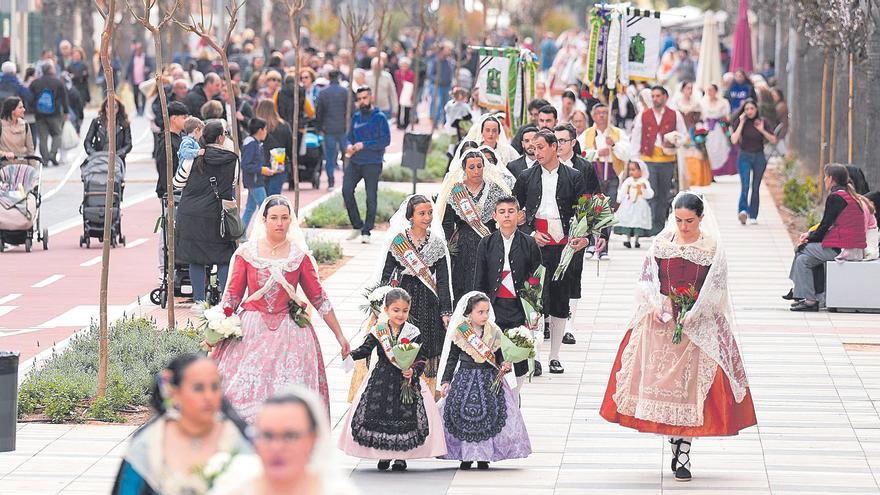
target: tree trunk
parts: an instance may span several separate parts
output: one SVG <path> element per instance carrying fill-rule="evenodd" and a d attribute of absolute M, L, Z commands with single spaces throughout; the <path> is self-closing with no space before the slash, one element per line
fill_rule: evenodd
<path fill-rule="evenodd" d="M 285 0 L 272 0 L 272 7 L 271 12 L 272 22 L 273 44 L 272 48 L 276 49 L 280 49 L 284 40 L 289 39 L 290 33 L 289 24 L 281 21 L 288 16 L 288 8 Z"/>
<path fill-rule="evenodd" d="M 414 79 L 414 86 L 413 107 L 410 122 L 410 129 L 414 130 L 418 116 L 419 98 L 419 80 L 421 62 L 425 54 L 423 47 L 425 32 L 427 28 L 426 15 L 425 11 L 427 7 L 424 3 L 430 0 L 418 0 L 419 12 L 419 28 L 415 48 L 415 55 L 413 63 Z"/>
<path fill-rule="evenodd" d="M 863 156 L 867 157 L 876 156 L 880 153 L 880 143 L 877 138 L 880 133 L 880 121 L 878 117 L 880 113 L 880 86 L 874 82 L 880 80 L 880 29 L 875 28 L 868 38 L 867 45 L 867 59 L 865 63 L 867 75 L 866 80 L 870 81 L 866 86 L 864 112 L 860 112 L 864 119 L 866 129 Z M 863 170 L 870 185 L 873 190 L 880 187 L 880 163 L 876 160 L 865 160 Z"/>
<path fill-rule="evenodd" d="M 95 28 L 93 14 L 94 5 L 92 1 L 86 0 L 78 0 L 78 8 L 80 12 L 82 31 L 82 35 L 81 46 L 87 55 L 95 52 L 94 36 L 95 32 Z M 85 59 L 84 62 L 89 63 Z M 90 76 L 94 77 L 94 73 Z"/>
<path fill-rule="evenodd" d="M 109 330 L 108 311 L 108 296 L 110 249 L 113 242 L 111 238 L 111 227 L 113 223 L 113 212 L 115 181 L 116 145 L 116 103 L 115 84 L 111 62 L 108 54 L 114 35 L 114 21 L 116 9 L 116 0 L 107 0 L 107 14 L 101 43 L 100 56 L 106 81 L 107 97 L 109 101 L 107 114 L 108 164 L 105 198 L 105 207 L 103 237 L 102 266 L 99 300 L 99 365 L 97 389 L 97 397 L 102 397 L 106 394 L 109 350 L 108 345 Z"/>
<path fill-rule="evenodd" d="M 253 29 L 258 37 L 263 29 L 262 15 L 264 2 L 261 0 L 248 0 L 245 4 L 245 27 Z"/>
<path fill-rule="evenodd" d="M 300 186 L 298 162 L 299 140 L 299 122 L 300 118 L 299 97 L 300 49 L 300 42 L 299 19 L 300 11 L 289 13 L 289 30 L 292 35 L 293 48 L 295 56 L 295 74 L 293 88 L 293 103 L 292 128 L 291 169 L 294 187 L 294 212 L 298 217 L 300 204 Z"/>
<path fill-rule="evenodd" d="M 60 25 L 58 11 L 58 0 L 43 0 L 42 5 L 42 41 L 43 49 L 50 49 L 54 52 L 57 46 L 57 39 L 60 32 L 59 25 Z"/>
<path fill-rule="evenodd" d="M 820 193 L 824 188 L 824 182 L 821 178 L 821 174 L 824 166 L 825 148 L 826 111 L 826 100 L 828 73 L 828 55 L 826 51 L 823 63 L 821 97 L 820 123 L 819 140 L 819 161 L 818 168 L 820 176 L 818 182 L 820 189 Z"/>
<path fill-rule="evenodd" d="M 838 58 L 836 54 L 832 56 L 831 71 L 830 121 L 829 128 L 830 138 L 829 136 L 828 159 L 825 163 L 835 163 L 836 125 L 836 104 L 837 82 L 837 62 Z M 820 167 L 820 179 L 822 171 Z"/>

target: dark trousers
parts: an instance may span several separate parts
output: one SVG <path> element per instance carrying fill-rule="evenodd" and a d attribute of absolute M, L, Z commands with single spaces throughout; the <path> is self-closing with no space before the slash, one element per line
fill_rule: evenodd
<path fill-rule="evenodd" d="M 42 160 L 45 165 L 50 160 L 57 162 L 57 156 L 61 141 L 61 137 L 64 121 L 63 115 L 45 116 L 41 116 L 37 115 L 36 121 L 39 139 L 39 147 Z M 49 139 L 51 136 L 51 150 L 49 146 Z"/>
<path fill-rule="evenodd" d="M 613 210 L 616 211 L 619 205 L 616 200 L 617 198 L 617 191 L 619 187 L 619 179 L 611 164 L 607 164 L 607 177 L 604 177 L 604 173 L 599 175 L 600 191 L 610 199 L 610 203 Z M 603 235 L 610 239 L 610 236 L 612 228 L 603 229 Z M 606 242 L 606 243 L 602 250 L 599 254 L 607 253 L 609 248 L 610 242 Z"/>
<path fill-rule="evenodd" d="M 359 164 L 349 163 L 344 172 L 342 194 L 349 219 L 353 229 L 360 230 L 363 235 L 369 235 L 374 226 L 377 206 L 377 196 L 378 182 L 382 172 L 382 164 Z M 355 189 L 362 179 L 364 181 L 366 196 L 366 219 L 362 221 L 355 196 Z"/>
<path fill-rule="evenodd" d="M 335 187 L 335 171 L 338 161 L 339 155 L 344 152 L 343 146 L 345 138 L 345 134 L 325 134 L 323 143 L 325 159 L 325 168 L 329 187 Z"/>
<path fill-rule="evenodd" d="M 525 314 L 519 299 L 509 299 L 500 297 L 495 299 L 493 306 L 496 318 L 496 324 L 503 330 L 508 330 L 525 325 Z M 528 359 L 520 362 L 514 363 L 515 376 L 525 376 L 528 372 Z"/>
<path fill-rule="evenodd" d="M 571 263 L 567 272 L 558 282 L 551 280 L 560 262 L 564 245 L 554 245 L 541 247 L 542 258 L 546 273 L 543 296 L 543 313 L 545 317 L 550 316 L 563 319 L 569 318 L 570 308 L 569 301 L 571 297 L 572 270 L 576 270 L 575 261 Z M 578 283 L 580 279 L 578 275 Z"/>
<path fill-rule="evenodd" d="M 399 129 L 403 129 L 409 126 L 412 107 L 404 107 L 400 106 L 398 111 L 397 120 L 397 125 Z"/>
<path fill-rule="evenodd" d="M 737 165 L 741 181 L 741 193 L 739 199 L 738 211 L 744 211 L 748 213 L 749 218 L 756 219 L 758 215 L 760 195 L 760 187 L 763 175 L 766 169 L 767 161 L 763 151 L 757 152 L 748 152 L 740 150 L 737 161 Z"/>
<path fill-rule="evenodd" d="M 649 182 L 654 192 L 653 198 L 648 200 L 650 206 L 652 211 L 652 224 L 651 235 L 655 235 L 663 229 L 670 211 L 670 204 L 678 188 L 674 182 L 675 176 L 676 162 L 646 162 L 649 172 Z"/>
<path fill-rule="evenodd" d="M 136 111 L 139 116 L 142 116 L 144 113 L 144 109 L 146 101 L 146 96 L 139 90 L 138 85 L 132 83 L 132 90 L 134 95 L 134 99 L 136 107 Z"/>

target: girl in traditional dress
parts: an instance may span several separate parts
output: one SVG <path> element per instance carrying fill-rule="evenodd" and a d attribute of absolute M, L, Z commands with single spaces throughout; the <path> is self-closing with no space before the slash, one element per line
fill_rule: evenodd
<path fill-rule="evenodd" d="M 242 308 L 241 316 L 243 337 L 239 339 L 225 339 L 215 350 L 213 356 L 217 361 L 226 396 L 245 419 L 251 422 L 263 401 L 288 384 L 299 384 L 313 390 L 323 398 L 329 419 L 328 387 L 320 345 L 312 324 L 301 326 L 294 320 L 305 313 L 306 302 L 297 293 L 298 286 L 337 338 L 343 358 L 348 355 L 349 347 L 326 293 L 322 287 L 312 258 L 289 201 L 284 196 L 273 195 L 263 202 L 250 240 L 240 245 L 233 256 L 229 282 L 221 303 L 224 308 Z"/>
<path fill-rule="evenodd" d="M 478 469 L 488 469 L 489 462 L 526 457 L 531 453 L 530 440 L 515 397 L 511 389 L 503 379 L 496 392 L 492 386 L 499 373 L 505 374 L 511 371 L 512 365 L 504 360 L 500 349 L 502 333 L 495 323 L 489 298 L 482 292 L 470 292 L 460 299 L 451 320 L 441 361 L 443 373 L 441 394 L 446 398 L 440 404 L 448 453 L 444 458 L 461 460 L 460 469 L 468 470 L 476 460 Z"/>
<path fill-rule="evenodd" d="M 695 133 L 697 125 L 702 121 L 702 102 L 699 95 L 695 90 L 693 82 L 686 81 L 681 83 L 679 92 L 673 98 L 670 107 L 680 112 L 690 135 L 690 140 L 679 151 L 684 161 L 687 174 L 687 183 L 692 187 L 698 186 L 700 187 L 709 185 L 712 180 L 711 169 L 709 163 L 701 149 L 695 143 Z"/>
<path fill-rule="evenodd" d="M 494 210 L 497 199 L 510 195 L 510 189 L 495 167 L 486 166 L 485 155 L 479 150 L 468 150 L 461 160 L 453 160 L 453 166 L 445 178 L 437 199 L 437 208 L 446 238 L 453 249 L 451 258 L 453 299 L 456 300 L 474 288 L 474 275 L 476 268 L 477 247 L 481 239 L 495 231 Z"/>
<path fill-rule="evenodd" d="M 626 248 L 640 248 L 639 237 L 649 236 L 652 224 L 651 210 L 647 200 L 654 197 L 654 192 L 648 179 L 649 173 L 647 166 L 642 160 L 628 162 L 625 178 L 617 192 L 617 200 L 620 205 L 615 215 L 619 223 L 614 228 L 614 232 L 619 235 L 627 235 L 627 240 L 623 243 Z"/>
<path fill-rule="evenodd" d="M 400 343 L 422 344 L 419 329 L 407 321 L 412 300 L 405 290 L 396 287 L 387 293 L 384 300 L 384 312 L 388 319 L 371 327 L 363 345 L 351 352 L 354 360 L 366 359 L 376 348 L 378 356 L 368 379 L 356 395 L 342 428 L 339 446 L 346 454 L 356 457 L 378 459 L 378 470 L 404 471 L 407 467 L 406 459 L 437 457 L 446 454 L 446 449 L 440 416 L 432 394 L 421 377 L 425 367 L 424 347 L 420 347 L 418 356 L 412 366 L 402 371 L 397 362 L 391 349 Z M 416 392 L 411 404 L 403 403 L 401 396 L 401 382 L 409 380 Z"/>
<path fill-rule="evenodd" d="M 706 94 L 701 103 L 701 114 L 708 130 L 705 146 L 713 175 L 730 175 L 736 173 L 736 168 L 726 169 L 725 165 L 730 155 L 731 148 L 729 138 L 726 133 L 725 128 L 731 111 L 729 101 L 719 95 L 718 87 L 714 84 L 710 84 L 706 89 Z"/>
<path fill-rule="evenodd" d="M 757 423 L 742 359 L 733 334 L 731 310 L 727 286 L 727 261 L 714 218 L 705 206 L 702 198 L 690 192 L 682 192 L 673 200 L 673 209 L 665 228 L 655 240 L 645 260 L 638 283 L 635 312 L 617 353 L 600 413 L 607 420 L 639 431 L 669 436 L 673 455 L 671 467 L 677 481 L 690 481 L 690 450 L 692 437 L 735 435 L 741 430 Z M 688 294 L 695 302 L 683 318 L 681 334 L 675 330 L 679 317 L 679 304 L 672 305 L 670 295 Z"/>
<path fill-rule="evenodd" d="M 442 349 L 446 326 L 452 311 L 450 268 L 450 259 L 445 238 L 433 203 L 423 195 L 414 195 L 407 199 L 391 219 L 385 257 L 378 270 L 377 285 L 392 285 L 404 289 L 412 297 L 412 308 L 409 321 L 420 330 L 423 356 L 426 360 L 424 376 L 432 393 L 436 388 L 437 367 Z"/>

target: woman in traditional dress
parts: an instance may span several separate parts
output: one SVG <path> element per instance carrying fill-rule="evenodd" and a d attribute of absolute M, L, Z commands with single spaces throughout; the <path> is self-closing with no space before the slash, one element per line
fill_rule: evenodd
<path fill-rule="evenodd" d="M 221 380 L 216 364 L 209 359 L 193 354 L 185 354 L 176 358 L 157 377 L 152 390 L 151 403 L 158 414 L 134 433 L 125 454 L 112 491 L 112 495 L 203 495 L 209 490 L 210 484 L 198 471 L 216 454 L 249 453 L 252 448 L 244 432 L 245 425 L 223 398 L 221 391 Z"/>
<path fill-rule="evenodd" d="M 442 423 L 432 392 L 421 378 L 425 367 L 423 348 L 420 348 L 415 362 L 405 370 L 400 368 L 392 349 L 400 343 L 422 344 L 419 329 L 407 321 L 411 307 L 411 298 L 405 290 L 396 287 L 385 295 L 383 307 L 386 319 L 371 327 L 363 344 L 350 354 L 354 360 L 366 359 L 376 348 L 378 356 L 369 377 L 356 395 L 342 428 L 338 446 L 349 456 L 379 460 L 377 467 L 381 470 L 405 471 L 407 467 L 406 459 L 438 457 L 446 453 Z M 414 393 L 409 404 L 403 402 L 401 389 L 403 381 L 409 381 Z"/>
<path fill-rule="evenodd" d="M 518 158 L 520 154 L 511 146 L 509 140 L 502 123 L 502 114 L 485 114 L 473 125 L 463 141 L 475 141 L 490 148 L 495 154 L 498 161 L 498 167 L 505 170 L 508 163 Z"/>
<path fill-rule="evenodd" d="M 682 192 L 673 201 L 673 211 L 664 229 L 656 238 L 645 260 L 637 288 L 635 312 L 617 353 L 600 413 L 606 420 L 643 432 L 671 436 L 673 459 L 671 467 L 677 481 L 690 481 L 690 450 L 692 437 L 734 436 L 741 430 L 757 423 L 742 359 L 733 333 L 731 311 L 727 285 L 728 267 L 714 217 L 705 206 L 703 198 L 689 192 Z M 695 293 L 695 302 L 684 318 L 681 334 L 675 334 L 680 311 L 669 296 Z"/>
<path fill-rule="evenodd" d="M 241 305 L 242 338 L 223 340 L 214 352 L 223 381 L 225 395 L 245 419 L 251 423 L 262 402 L 287 385 L 298 384 L 313 390 L 323 398 L 329 419 L 329 404 L 328 387 L 320 345 L 311 323 L 302 321 L 306 312 L 306 303 L 297 293 L 298 287 L 337 338 L 343 358 L 348 355 L 349 347 L 326 293 L 321 286 L 316 265 L 310 254 L 289 201 L 284 196 L 273 195 L 263 202 L 250 240 L 239 246 L 232 259 L 229 282 L 220 305 L 234 310 Z"/>
<path fill-rule="evenodd" d="M 461 460 L 460 469 L 469 470 L 476 461 L 478 469 L 488 469 L 490 462 L 527 457 L 531 452 L 530 440 L 514 394 L 504 379 L 495 391 L 493 385 L 497 376 L 511 372 L 512 364 L 503 360 L 501 349 L 502 332 L 494 322 L 494 316 L 489 298 L 482 292 L 469 292 L 460 299 L 450 322 L 441 362 L 443 373 L 441 394 L 446 398 L 440 404 L 448 452 L 443 458 Z"/>
<path fill-rule="evenodd" d="M 681 84 L 679 92 L 674 97 L 670 107 L 681 113 L 690 138 L 688 142 L 680 151 L 683 156 L 687 172 L 687 183 L 691 186 L 706 186 L 712 183 L 711 167 L 703 152 L 695 143 L 695 133 L 697 125 L 701 122 L 702 105 L 699 95 L 695 94 L 694 85 L 691 81 L 686 81 Z"/>
<path fill-rule="evenodd" d="M 460 160 L 453 160 L 452 168 L 445 178 L 437 199 L 437 209 L 444 232 L 452 251 L 451 263 L 453 300 L 457 300 L 464 294 L 473 290 L 477 250 L 480 240 L 497 230 L 493 218 L 496 199 L 510 195 L 510 188 L 498 172 L 496 167 L 486 165 L 485 157 L 481 150 L 468 150 Z"/>
<path fill-rule="evenodd" d="M 436 388 L 437 366 L 442 349 L 446 326 L 452 311 L 450 261 L 446 240 L 433 203 L 423 195 L 414 195 L 407 199 L 391 219 L 385 257 L 376 280 L 378 285 L 390 285 L 402 288 L 411 296 L 412 304 L 409 321 L 420 330 L 422 347 L 426 361 L 424 377 L 432 393 Z"/>
<path fill-rule="evenodd" d="M 706 89 L 706 94 L 701 103 L 701 109 L 702 117 L 708 130 L 705 146 L 713 175 L 731 175 L 737 172 L 735 166 L 725 167 L 731 152 L 730 140 L 726 132 L 726 127 L 729 121 L 730 109 L 730 104 L 728 100 L 719 95 L 718 85 L 710 84 Z"/>

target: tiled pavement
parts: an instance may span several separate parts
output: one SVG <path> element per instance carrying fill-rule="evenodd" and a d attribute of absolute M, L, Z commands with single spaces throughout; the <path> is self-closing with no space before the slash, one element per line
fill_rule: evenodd
<path fill-rule="evenodd" d="M 793 249 L 767 191 L 759 226 L 741 227 L 734 217 L 739 184 L 727 177 L 705 191 L 717 213 L 731 268 L 731 286 L 739 337 L 760 424 L 732 438 L 695 440 L 692 455 L 695 478 L 691 483 L 675 483 L 669 471 L 669 449 L 661 437 L 636 433 L 605 422 L 597 414 L 613 359 L 629 315 L 635 277 L 645 250 L 624 250 L 618 238 L 612 244 L 612 261 L 602 263 L 597 278 L 595 262 L 587 262 L 584 279 L 585 298 L 576 315 L 577 345 L 563 347 L 564 375 L 538 377 L 524 389 L 523 411 L 535 451 L 528 459 L 496 463 L 489 472 L 458 472 L 454 462 L 430 460 L 410 462 L 409 473 L 376 473 L 374 462 L 342 457 L 342 463 L 366 494 L 418 489 L 422 494 L 480 494 L 490 491 L 524 494 L 652 494 L 680 492 L 691 494 L 880 494 L 880 346 L 847 346 L 843 344 L 880 344 L 880 317 L 871 314 L 791 313 L 779 296 L 788 289 L 787 272 Z M 62 426 L 33 424 L 19 427 L 19 451 L 0 455 L 0 494 L 107 493 L 131 426 Z M 345 328 L 352 334 L 361 320 L 359 290 L 372 272 L 380 244 L 377 239 L 373 245 L 345 244 L 346 252 L 356 257 L 324 282 Z M 327 329 L 319 328 L 331 386 L 332 414 L 336 430 L 346 410 L 348 379 L 332 356 L 337 348 Z"/>

